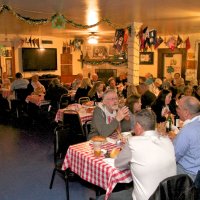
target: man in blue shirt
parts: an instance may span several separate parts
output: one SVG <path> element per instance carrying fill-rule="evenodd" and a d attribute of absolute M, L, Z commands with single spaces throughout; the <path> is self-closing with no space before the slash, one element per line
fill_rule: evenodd
<path fill-rule="evenodd" d="M 15 77 L 17 78 L 12 82 L 11 87 L 11 91 L 13 91 L 17 89 L 26 89 L 29 83 L 30 82 L 26 79 L 23 79 L 23 77 L 21 73 L 20 72 L 16 73 Z"/>
<path fill-rule="evenodd" d="M 178 103 L 177 112 L 181 120 L 184 122 L 183 127 L 173 142 L 174 144 L 176 158 L 177 166 L 177 173 L 180 174 L 187 174 L 194 180 L 197 174 L 198 170 L 200 170 L 200 103 L 195 97 L 189 96 L 183 96 Z"/>

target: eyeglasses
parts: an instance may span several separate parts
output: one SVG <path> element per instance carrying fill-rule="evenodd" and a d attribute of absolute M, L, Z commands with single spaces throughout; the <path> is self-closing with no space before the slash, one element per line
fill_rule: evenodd
<path fill-rule="evenodd" d="M 104 100 L 114 101 L 118 101 L 118 97 L 115 97 L 111 98 L 107 98 Z"/>

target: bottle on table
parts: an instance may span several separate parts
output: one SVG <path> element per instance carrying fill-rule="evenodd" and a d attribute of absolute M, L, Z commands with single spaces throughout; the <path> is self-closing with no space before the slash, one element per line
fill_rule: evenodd
<path fill-rule="evenodd" d="M 172 121 L 173 123 L 172 118 L 171 114 L 169 114 L 166 120 L 166 132 L 170 132 L 172 129 Z"/>
<path fill-rule="evenodd" d="M 174 117 L 174 127 L 175 125 L 178 129 L 179 127 L 179 116 L 176 114 Z"/>

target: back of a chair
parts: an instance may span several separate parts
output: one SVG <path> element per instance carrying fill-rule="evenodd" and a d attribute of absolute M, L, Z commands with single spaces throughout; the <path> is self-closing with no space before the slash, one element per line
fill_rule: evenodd
<path fill-rule="evenodd" d="M 23 102 L 24 102 L 26 98 L 28 95 L 28 90 L 26 89 L 16 89 L 14 90 L 15 94 L 15 99 L 20 101 Z"/>
<path fill-rule="evenodd" d="M 90 101 L 90 98 L 88 97 L 80 97 L 78 101 L 79 104 L 82 104 Z"/>
<path fill-rule="evenodd" d="M 58 126 L 57 126 L 54 131 L 54 160 L 55 164 L 58 160 L 63 159 L 64 159 L 65 156 L 69 145 L 67 143 L 68 139 L 67 141 L 67 136 L 66 132 L 62 127 Z"/>
<path fill-rule="evenodd" d="M 62 95 L 61 95 L 59 103 L 59 107 L 60 109 L 65 108 L 71 103 L 71 96 L 68 94 L 64 94 Z"/>
<path fill-rule="evenodd" d="M 79 113 L 77 111 L 71 110 L 65 110 L 63 114 L 63 129 L 65 129 L 68 139 L 68 144 L 70 145 L 75 144 L 86 141 L 86 135 L 83 128 L 80 118 Z"/>
<path fill-rule="evenodd" d="M 185 174 L 179 174 L 181 175 L 177 175 L 170 177 L 167 178 L 162 181 L 161 182 L 156 189 L 149 199 L 150 200 L 195 200 L 196 198 L 196 193 L 192 179 L 187 175 Z"/>
<path fill-rule="evenodd" d="M 86 121 L 83 125 L 83 128 L 86 135 L 87 138 L 89 134 L 91 129 L 91 124 L 92 120 L 90 120 Z"/>

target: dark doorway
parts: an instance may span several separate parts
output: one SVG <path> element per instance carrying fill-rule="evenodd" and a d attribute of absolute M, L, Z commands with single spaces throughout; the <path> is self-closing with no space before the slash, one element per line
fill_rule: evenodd
<path fill-rule="evenodd" d="M 95 74 L 96 72 L 100 80 L 105 81 L 103 82 L 107 84 L 108 79 L 111 77 L 112 77 L 116 78 L 117 74 L 117 70 L 115 69 L 95 69 Z"/>

